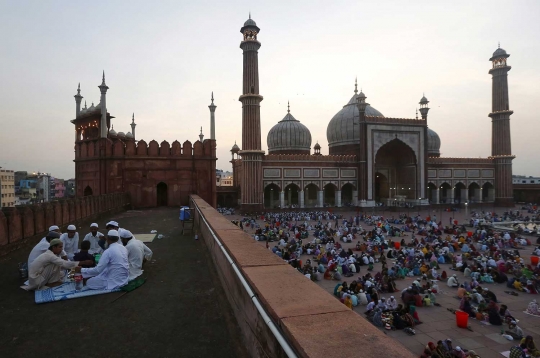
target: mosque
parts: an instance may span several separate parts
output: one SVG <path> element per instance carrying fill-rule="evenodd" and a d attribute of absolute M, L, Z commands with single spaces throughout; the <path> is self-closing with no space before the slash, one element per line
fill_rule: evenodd
<path fill-rule="evenodd" d="M 262 44 L 258 41 L 260 29 L 250 16 L 240 31 L 243 37 L 240 46 L 243 52 L 243 91 L 239 99 L 242 104 L 242 148 L 235 143 L 231 150 L 234 184 L 242 211 L 253 211 L 265 208 L 343 206 L 373 207 L 382 203 L 389 205 L 426 205 L 444 203 L 466 203 L 490 202 L 497 206 L 513 206 L 512 179 L 512 155 L 510 137 L 510 117 L 513 113 L 509 108 L 507 73 L 512 68 L 506 64 L 509 55 L 501 48 L 497 48 L 489 60 L 492 66 L 488 73 L 492 75 L 492 111 L 488 114 L 492 122 L 492 141 L 491 156 L 484 158 L 458 158 L 442 156 L 440 152 L 441 139 L 428 125 L 429 101 L 424 95 L 419 102 L 420 118 L 388 118 L 367 102 L 367 96 L 355 86 L 351 97 L 329 122 L 327 127 L 328 155 L 321 155 L 321 146 L 317 143 L 312 147 L 312 137 L 308 128 L 293 116 L 289 109 L 282 119 L 267 134 L 268 153 L 261 149 L 260 104 L 264 97 L 259 93 L 258 51 Z"/>

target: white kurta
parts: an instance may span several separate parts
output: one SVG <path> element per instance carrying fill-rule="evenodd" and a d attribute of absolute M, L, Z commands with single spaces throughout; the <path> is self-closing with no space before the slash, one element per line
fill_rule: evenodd
<path fill-rule="evenodd" d="M 143 273 L 142 267 L 143 263 L 143 258 L 148 260 L 152 257 L 152 252 L 144 243 L 140 241 L 135 239 L 130 239 L 125 247 L 128 253 L 129 269 L 129 280 L 132 280 L 139 276 Z"/>
<path fill-rule="evenodd" d="M 45 237 L 34 247 L 29 255 L 28 262 L 28 268 L 29 268 L 32 262 L 43 253 L 47 251 L 50 246 L 49 242 L 47 241 Z M 61 257 L 66 256 L 66 252 L 62 250 L 62 252 L 59 256 Z"/>
<path fill-rule="evenodd" d="M 62 240 L 63 244 L 63 249 L 67 254 L 67 256 L 69 260 L 73 260 L 73 255 L 79 251 L 79 236 L 76 232 L 73 238 L 69 238 L 68 233 L 64 233 L 60 236 L 60 240 Z"/>
<path fill-rule="evenodd" d="M 92 233 L 88 233 L 83 240 L 84 241 L 89 241 L 91 245 L 89 250 L 89 254 L 102 253 L 103 249 L 99 246 L 99 242 L 100 238 L 104 237 L 103 233 L 97 232 L 95 237 Z"/>
<path fill-rule="evenodd" d="M 78 261 L 67 261 L 57 256 L 51 250 L 47 250 L 36 258 L 29 267 L 29 285 L 27 289 L 31 290 L 43 288 L 47 283 L 59 282 L 64 275 L 60 268 L 69 269 L 77 267 L 79 263 Z"/>
<path fill-rule="evenodd" d="M 109 245 L 108 249 L 104 251 L 97 266 L 93 268 L 82 268 L 81 272 L 84 278 L 92 277 L 87 282 L 87 287 L 91 289 L 114 289 L 125 285 L 128 283 L 129 273 L 128 253 L 126 248 L 117 242 Z"/>

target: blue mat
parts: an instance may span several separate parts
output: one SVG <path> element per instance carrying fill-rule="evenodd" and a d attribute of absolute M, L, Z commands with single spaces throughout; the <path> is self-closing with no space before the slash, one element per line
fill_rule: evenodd
<path fill-rule="evenodd" d="M 81 291 L 75 291 L 75 282 L 67 282 L 62 285 L 44 290 L 39 291 L 35 291 L 35 300 L 36 304 L 58 301 L 77 298 L 110 293 L 120 291 L 120 288 L 115 289 L 111 290 L 94 290 L 88 289 L 85 285 Z"/>

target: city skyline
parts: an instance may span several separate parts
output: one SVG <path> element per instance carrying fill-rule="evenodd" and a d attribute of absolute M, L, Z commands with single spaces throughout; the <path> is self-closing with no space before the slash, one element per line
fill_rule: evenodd
<path fill-rule="evenodd" d="M 304 6 L 277 2 L 270 7 L 256 4 L 247 9 L 239 2 L 209 8 L 209 3 L 161 3 L 158 9 L 143 2 L 105 4 L 98 1 L 92 10 L 105 14 L 96 20 L 83 5 L 47 6 L 40 3 L 3 4 L 2 24 L 18 36 L 0 35 L 6 52 L 1 67 L 11 69 L 0 74 L 3 84 L 0 97 L 5 100 L 0 139 L 1 167 L 16 170 L 42 170 L 65 180 L 74 177 L 73 154 L 75 102 L 73 98 L 79 82 L 88 106 L 99 103 L 100 71 L 105 70 L 109 88 L 107 104 L 116 131 L 130 131 L 131 113 L 135 113 L 138 140 L 197 141 L 201 125 L 206 139 L 210 134 L 210 94 L 213 90 L 216 106 L 217 169 L 230 170 L 230 149 L 235 141 L 241 145 L 241 57 L 239 29 L 250 12 L 261 29 L 259 57 L 260 90 L 265 100 L 261 103 L 262 147 L 266 151 L 266 134 L 286 113 L 289 100 L 293 116 L 310 129 L 314 145 L 317 141 L 328 155 L 326 128 L 330 120 L 353 95 L 355 77 L 372 105 L 386 116 L 413 118 L 423 92 L 430 101 L 428 125 L 440 135 L 442 156 L 463 157 L 490 156 L 491 140 L 490 100 L 491 96 L 490 57 L 498 43 L 511 55 L 509 79 L 510 106 L 513 111 L 511 126 L 514 174 L 540 176 L 536 158 L 528 143 L 534 143 L 538 129 L 534 112 L 534 99 L 540 74 L 533 65 L 540 49 L 537 40 L 540 28 L 533 18 L 540 6 L 534 2 L 521 2 L 519 6 L 503 2 L 477 3 L 456 2 L 450 7 L 421 1 L 414 7 L 391 1 L 380 4 L 325 4 Z M 501 6 L 507 9 L 501 17 Z"/>

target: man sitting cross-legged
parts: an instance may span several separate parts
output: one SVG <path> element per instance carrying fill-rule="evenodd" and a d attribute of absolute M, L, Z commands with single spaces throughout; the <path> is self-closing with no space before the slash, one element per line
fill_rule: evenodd
<path fill-rule="evenodd" d="M 67 261 L 57 256 L 63 251 L 63 242 L 59 239 L 52 239 L 48 250 L 36 258 L 29 267 L 29 286 L 24 288 L 28 290 L 39 290 L 48 287 L 53 287 L 61 285 L 63 283 L 64 271 L 63 269 L 79 268 L 80 265 L 87 265 L 92 264 L 92 260 L 84 261 Z"/>
<path fill-rule="evenodd" d="M 109 230 L 107 237 L 108 247 L 101 257 L 97 266 L 92 268 L 83 268 L 77 267 L 75 272 L 81 272 L 84 278 L 88 278 L 85 285 L 90 289 L 96 289 L 100 290 L 105 289 L 112 290 L 123 286 L 128 283 L 129 271 L 128 254 L 126 248 L 119 243 L 119 235 L 117 230 Z"/>

